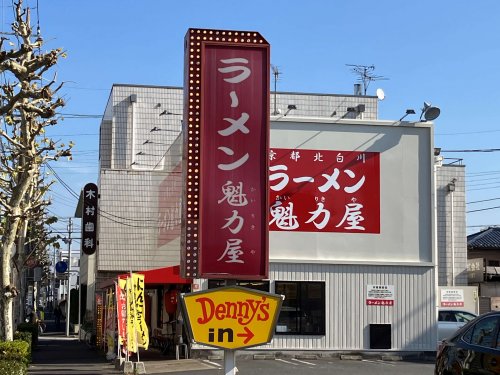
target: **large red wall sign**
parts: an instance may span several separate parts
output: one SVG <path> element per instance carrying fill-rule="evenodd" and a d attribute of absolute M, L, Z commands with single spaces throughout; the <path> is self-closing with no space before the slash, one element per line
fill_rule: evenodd
<path fill-rule="evenodd" d="M 257 32 L 227 31 L 190 29 L 185 38 L 186 68 L 185 78 L 184 153 L 185 189 L 184 193 L 181 267 L 184 277 L 262 279 L 268 276 L 268 161 L 267 154 L 269 139 L 269 45 Z"/>
<path fill-rule="evenodd" d="M 370 233 L 380 233 L 380 154 L 376 152 L 366 152 L 333 150 L 282 149 L 273 148 L 269 150 L 270 168 L 270 210 L 269 214 L 270 230 L 277 231 L 318 232 Z"/>

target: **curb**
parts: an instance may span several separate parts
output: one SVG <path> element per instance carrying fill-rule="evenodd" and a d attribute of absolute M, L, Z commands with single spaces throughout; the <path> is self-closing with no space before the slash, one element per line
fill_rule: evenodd
<path fill-rule="evenodd" d="M 318 356 L 313 354 L 299 354 L 301 355 L 297 355 L 293 358 L 297 359 L 302 360 L 317 360 L 318 358 Z"/>
<path fill-rule="evenodd" d="M 343 360 L 355 360 L 359 361 L 362 360 L 362 356 L 360 355 L 340 355 L 340 359 Z"/>
<path fill-rule="evenodd" d="M 254 360 L 275 360 L 275 356 L 271 354 L 255 354 L 253 357 Z"/>

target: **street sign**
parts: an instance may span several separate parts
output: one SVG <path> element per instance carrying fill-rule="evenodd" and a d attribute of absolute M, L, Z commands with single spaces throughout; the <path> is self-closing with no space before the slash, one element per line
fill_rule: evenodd
<path fill-rule="evenodd" d="M 187 294 L 181 294 L 181 301 L 187 321 L 187 325 L 192 340 L 197 343 L 224 349 L 241 349 L 265 344 L 271 341 L 283 299 L 283 296 L 235 286 L 233 287 L 225 287 Z"/>
<path fill-rule="evenodd" d="M 97 226 L 98 204 L 98 187 L 93 183 L 87 183 L 83 190 L 82 220 L 81 245 L 82 252 L 87 255 L 91 255 L 95 253 L 97 248 Z"/>
<path fill-rule="evenodd" d="M 34 258 L 30 257 L 26 262 L 26 266 L 30 269 L 32 269 L 38 266 L 38 260 Z"/>
<path fill-rule="evenodd" d="M 68 267 L 68 266 L 67 262 L 63 261 L 58 261 L 55 266 L 56 272 L 59 273 L 63 273 L 67 271 Z"/>

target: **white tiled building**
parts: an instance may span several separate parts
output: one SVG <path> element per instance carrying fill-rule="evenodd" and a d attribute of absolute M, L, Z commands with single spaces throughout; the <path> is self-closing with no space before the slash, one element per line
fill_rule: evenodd
<path fill-rule="evenodd" d="M 442 166 L 437 165 L 436 178 L 437 220 L 437 235 L 439 260 L 438 258 L 439 269 L 438 273 L 440 286 L 467 286 L 467 247 L 465 201 L 465 166 L 461 164 L 461 160 L 449 160 L 448 164 L 444 158 Z"/>
<path fill-rule="evenodd" d="M 180 140 L 182 104 L 183 88 L 124 85 L 114 85 L 105 112 L 100 129 L 99 182 L 100 194 L 99 249 L 97 258 L 97 279 L 102 275 L 106 278 L 115 271 L 121 273 L 133 270 L 142 270 L 179 264 L 179 244 L 177 239 L 166 248 L 157 246 L 157 235 L 162 227 L 180 223 L 180 215 L 177 223 L 165 222 L 158 209 L 158 188 L 167 175 L 174 170 L 181 157 Z M 377 98 L 335 95 L 278 93 L 276 103 L 282 114 L 286 113 L 289 104 L 293 104 L 298 108 L 289 112 L 289 116 L 320 117 L 337 119 L 361 117 L 371 119 L 377 119 Z M 347 108 L 358 108 L 359 103 L 365 105 L 364 112 L 348 112 Z M 271 95 L 271 106 L 274 110 L 274 95 Z"/>
<path fill-rule="evenodd" d="M 406 126 L 398 121 L 378 121 L 377 97 L 365 96 L 288 93 L 272 93 L 271 98 L 271 147 L 289 148 L 299 140 L 310 147 L 342 149 L 342 145 L 333 136 L 334 132 L 355 132 L 344 149 L 374 151 L 389 155 L 381 163 L 394 163 L 401 169 L 381 171 L 381 185 L 390 185 L 384 178 L 401 184 L 404 194 L 389 205 L 389 196 L 381 199 L 381 233 L 389 231 L 397 237 L 392 245 L 389 236 L 384 240 L 387 248 L 368 247 L 367 237 L 354 241 L 358 246 L 352 259 L 312 249 L 311 254 L 323 252 L 321 256 L 303 254 L 301 259 L 287 259 L 287 249 L 278 249 L 282 235 L 271 235 L 269 281 L 263 286 L 271 291 L 281 292 L 293 288 L 315 291 L 322 296 L 318 303 L 320 328 L 315 335 L 299 327 L 301 317 L 297 317 L 297 330 L 287 334 L 276 334 L 272 343 L 262 349 L 347 350 L 363 350 L 374 348 L 370 338 L 370 330 L 381 328 L 384 335 L 389 335 L 389 349 L 405 351 L 435 350 L 436 285 L 449 285 L 466 283 L 465 271 L 466 265 L 464 166 L 439 166 L 434 173 L 425 174 L 432 169 L 432 127 Z M 99 245 L 97 254 L 82 260 L 88 271 L 81 280 L 89 285 L 88 306 L 94 285 L 121 273 L 178 265 L 180 254 L 180 202 L 168 196 L 179 196 L 182 188 L 181 167 L 181 120 L 183 93 L 181 88 L 126 85 L 113 85 L 100 130 L 100 153 L 99 186 L 100 192 Z M 368 286 L 390 284 L 394 289 L 395 306 L 375 308 L 366 305 L 364 289 Z M 405 222 L 399 233 L 389 210 L 408 200 L 411 211 L 398 213 L 400 220 Z M 410 152 L 423 153 L 422 170 L 410 161 L 416 156 Z M 453 220 L 451 220 L 451 198 L 448 183 L 456 178 L 453 194 Z M 307 135 L 313 127 L 322 135 L 312 143 Z M 332 249 L 338 249 L 344 242 L 332 237 Z M 208 286 L 207 280 L 195 280 L 196 285 L 202 289 Z M 437 207 L 433 209 L 434 181 Z M 439 257 L 439 275 L 435 275 L 435 266 Z M 392 196 L 400 193 L 391 187 Z M 405 177 L 397 174 L 406 169 Z M 401 252 L 394 251 L 401 243 Z M 416 229 L 412 230 L 410 222 L 414 222 Z M 357 320 L 349 323 L 355 315 Z"/>

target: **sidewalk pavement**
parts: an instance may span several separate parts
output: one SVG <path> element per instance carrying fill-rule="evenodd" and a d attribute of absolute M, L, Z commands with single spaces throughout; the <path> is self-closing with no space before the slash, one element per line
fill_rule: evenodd
<path fill-rule="evenodd" d="M 110 375 L 121 374 L 114 367 L 112 363 L 106 362 L 104 355 L 88 348 L 85 343 L 79 342 L 77 337 L 67 337 L 62 333 L 48 333 L 40 335 L 37 348 L 33 352 L 33 361 L 28 370 L 28 375 L 65 375 L 69 374 L 82 375 L 95 375 L 99 374 L 106 375 Z"/>
<path fill-rule="evenodd" d="M 47 328 L 45 333 L 39 335 L 38 346 L 33 350 L 31 363 L 28 370 L 28 375 L 111 375 L 124 374 L 119 370 L 115 369 L 113 362 L 107 361 L 104 354 L 100 351 L 91 349 L 82 341 L 78 341 L 78 336 L 72 335 L 65 337 L 65 325 L 63 321 L 58 330 L 53 321 L 46 321 Z M 185 359 L 181 360 L 167 359 L 158 352 L 153 350 L 140 353 L 140 360 L 144 363 L 146 374 L 169 374 L 175 372 L 181 372 L 214 369 L 214 367 L 196 359 Z"/>

